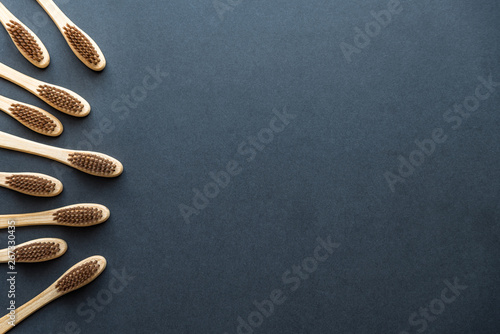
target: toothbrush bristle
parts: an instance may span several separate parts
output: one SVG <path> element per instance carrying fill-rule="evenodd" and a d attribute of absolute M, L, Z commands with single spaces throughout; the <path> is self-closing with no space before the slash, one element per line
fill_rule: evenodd
<path fill-rule="evenodd" d="M 24 26 L 17 22 L 11 20 L 7 24 L 7 29 L 15 44 L 27 55 L 35 62 L 40 62 L 44 59 L 43 50 L 38 44 L 34 37 Z"/>
<path fill-rule="evenodd" d="M 86 262 L 72 270 L 57 281 L 55 286 L 58 291 L 66 293 L 77 289 L 87 284 L 91 281 L 96 278 L 99 273 L 100 265 L 97 260 L 91 260 Z"/>
<path fill-rule="evenodd" d="M 35 128 L 41 132 L 49 134 L 54 132 L 57 125 L 52 119 L 38 110 L 21 104 L 12 104 L 9 109 L 12 113 L 12 116 L 24 125 L 30 128 Z"/>
<path fill-rule="evenodd" d="M 72 26 L 68 24 L 64 28 L 64 33 L 72 47 L 89 63 L 93 65 L 98 65 L 101 61 L 99 54 L 91 42 L 76 26 Z"/>
<path fill-rule="evenodd" d="M 47 85 L 40 85 L 37 90 L 40 96 L 58 109 L 59 109 L 71 114 L 80 114 L 84 108 L 84 104 L 78 99 L 67 92 L 59 88 Z"/>
<path fill-rule="evenodd" d="M 91 225 L 99 223 L 103 219 L 104 215 L 102 210 L 98 208 L 90 207 L 78 206 L 64 209 L 60 209 L 53 214 L 53 220 L 58 223 L 65 225 L 82 226 Z"/>
<path fill-rule="evenodd" d="M 60 253 L 61 249 L 59 244 L 54 242 L 36 242 L 23 246 L 19 246 L 15 248 L 15 260 L 19 262 L 38 262 L 43 261 L 50 260 L 56 257 Z"/>
<path fill-rule="evenodd" d="M 56 184 L 51 180 L 37 176 L 26 174 L 28 175 L 23 175 L 17 174 L 6 177 L 6 184 L 14 190 L 33 195 L 48 195 L 53 194 L 56 188 Z"/>
<path fill-rule="evenodd" d="M 74 166 L 79 169 L 92 173 L 96 174 L 109 175 L 113 174 L 116 170 L 117 166 L 114 162 L 110 160 L 95 154 L 85 153 L 70 153 L 69 156 L 68 161 Z"/>

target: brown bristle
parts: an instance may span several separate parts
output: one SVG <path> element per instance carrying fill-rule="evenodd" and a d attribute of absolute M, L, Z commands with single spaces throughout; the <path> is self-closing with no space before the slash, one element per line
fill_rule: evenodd
<path fill-rule="evenodd" d="M 91 64 L 96 65 L 101 61 L 98 53 L 95 48 L 91 42 L 77 27 L 67 24 L 64 28 L 64 33 L 72 47 L 88 62 Z"/>
<path fill-rule="evenodd" d="M 15 190 L 27 193 L 39 195 L 49 195 L 55 191 L 56 185 L 53 181 L 41 177 L 30 175 L 21 175 L 17 174 L 6 177 L 6 184 Z"/>
<path fill-rule="evenodd" d="M 66 224 L 70 225 L 83 226 L 97 223 L 103 218 L 103 214 L 102 210 L 97 208 L 89 207 L 78 206 L 78 207 L 67 208 L 56 211 L 53 215 L 53 220 L 61 224 Z"/>
<path fill-rule="evenodd" d="M 46 133 L 51 133 L 56 129 L 57 125 L 53 120 L 38 110 L 21 104 L 12 104 L 9 109 L 14 117 L 21 123 L 26 126 L 38 129 L 40 131 Z"/>
<path fill-rule="evenodd" d="M 44 58 L 42 48 L 38 44 L 34 37 L 24 26 L 17 22 L 11 20 L 7 25 L 7 29 L 15 44 L 25 53 L 33 60 L 37 62 L 41 62 Z"/>
<path fill-rule="evenodd" d="M 46 99 L 58 108 L 60 108 L 64 110 L 75 114 L 79 114 L 83 111 L 84 107 L 83 103 L 64 90 L 52 86 L 46 85 L 40 85 L 37 90 L 41 97 Z"/>
<path fill-rule="evenodd" d="M 54 258 L 61 250 L 59 244 L 54 242 L 38 242 L 30 244 L 24 246 L 20 246 L 15 248 L 15 257 L 16 261 L 21 262 L 33 262 L 42 261 L 46 259 L 48 260 Z"/>
<path fill-rule="evenodd" d="M 92 173 L 109 175 L 115 172 L 117 166 L 114 162 L 110 160 L 94 154 L 84 153 L 70 153 L 69 156 L 68 161 L 76 167 Z"/>
<path fill-rule="evenodd" d="M 101 265 L 95 260 L 91 260 L 77 267 L 69 272 L 56 282 L 56 289 L 60 292 L 68 292 L 78 288 L 89 282 L 89 280 L 93 279 L 95 275 L 98 271 Z"/>

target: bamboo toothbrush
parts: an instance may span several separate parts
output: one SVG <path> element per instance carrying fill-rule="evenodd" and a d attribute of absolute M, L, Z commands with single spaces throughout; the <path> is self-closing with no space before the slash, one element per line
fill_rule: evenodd
<path fill-rule="evenodd" d="M 9 34 L 17 48 L 24 57 L 34 65 L 40 68 L 46 68 L 50 62 L 50 57 L 46 48 L 39 38 L 25 25 L 19 20 L 0 2 L 0 21 Z"/>
<path fill-rule="evenodd" d="M 7 263 L 10 261 L 14 261 L 17 263 L 34 263 L 43 262 L 55 259 L 63 255 L 67 249 L 67 244 L 63 239 L 49 238 L 43 238 L 30 241 L 16 246 L 11 249 L 7 248 L 0 251 L 0 263 Z"/>
<path fill-rule="evenodd" d="M 28 195 L 39 197 L 53 197 L 58 195 L 63 191 L 63 186 L 61 182 L 55 178 L 43 174 L 31 173 L 0 173 L 0 186 Z"/>
<path fill-rule="evenodd" d="M 42 144 L 5 133 L 0 131 L 0 147 L 12 150 L 40 156 L 57 161 L 89 174 L 102 177 L 118 177 L 123 171 L 123 165 L 117 160 L 105 154 L 95 152 L 85 151 L 70 150 Z"/>
<path fill-rule="evenodd" d="M 0 215 L 0 229 L 8 228 L 10 222 L 14 222 L 16 227 L 50 225 L 54 225 L 76 227 L 87 227 L 103 223 L 109 218 L 110 212 L 108 208 L 102 205 L 96 204 L 76 204 L 56 209 L 42 212 L 23 214 Z"/>
<path fill-rule="evenodd" d="M 23 125 L 32 130 L 40 134 L 53 137 L 58 136 L 63 132 L 63 127 L 60 121 L 56 117 L 42 109 L 31 105 L 12 100 L 0 95 L 0 110 L 11 116 Z"/>
<path fill-rule="evenodd" d="M 40 294 L 27 303 L 20 307 L 15 311 L 15 315 L 8 314 L 0 319 L 0 332 L 5 333 L 24 320 L 29 316 L 49 303 L 66 294 L 82 287 L 94 281 L 104 270 L 107 263 L 105 258 L 101 256 L 92 256 L 76 264 L 67 271 L 53 284 Z"/>
<path fill-rule="evenodd" d="M 102 71 L 106 65 L 106 61 L 104 56 L 98 45 L 82 30 L 73 23 L 52 0 L 37 0 L 37 1 L 52 19 L 64 37 L 70 47 L 75 54 L 86 66 L 95 71 Z"/>
<path fill-rule="evenodd" d="M 88 102 L 72 91 L 62 87 L 46 83 L 28 76 L 17 71 L 4 64 L 0 63 L 0 77 L 1 77 L 16 84 L 30 92 L 57 110 L 76 117 L 83 117 L 88 115 L 90 111 L 90 106 Z"/>

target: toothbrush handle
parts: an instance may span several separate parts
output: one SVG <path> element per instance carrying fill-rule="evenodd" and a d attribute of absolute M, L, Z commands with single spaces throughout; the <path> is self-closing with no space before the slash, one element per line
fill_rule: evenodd
<path fill-rule="evenodd" d="M 40 156 L 51 159 L 66 163 L 66 158 L 68 154 L 67 150 L 35 142 L 2 132 L 0 132 L 0 147 L 7 149 Z"/>
<path fill-rule="evenodd" d="M 0 1 L 0 20 L 4 26 L 6 22 L 10 21 L 11 17 L 10 12 Z"/>
<path fill-rule="evenodd" d="M 59 28 L 60 29 L 67 24 L 73 24 L 73 23 L 56 4 L 51 0 L 36 0 L 39 4 L 51 18 L 56 24 Z"/>
<path fill-rule="evenodd" d="M 14 326 L 8 322 L 14 319 L 11 318 L 15 316 L 14 321 L 15 319 L 14 325 L 17 325 L 31 315 L 46 305 L 59 297 L 59 296 L 55 289 L 52 286 L 47 289 L 31 300 L 25 304 L 15 310 L 15 315 L 8 314 L 1 318 L 0 319 L 0 333 L 5 333 L 14 328 Z"/>
<path fill-rule="evenodd" d="M 39 85 L 43 83 L 16 70 L 0 62 L 0 77 L 1 77 L 9 81 L 26 89 L 36 95 L 38 95 L 37 88 Z"/>
<path fill-rule="evenodd" d="M 54 214 L 56 210 L 50 210 L 48 211 L 27 214 L 5 215 L 0 215 L 0 229 L 7 229 L 9 226 L 9 221 L 15 221 L 15 227 L 37 226 L 50 225 L 55 225 L 53 213 Z"/>
<path fill-rule="evenodd" d="M 8 248 L 0 250 L 0 263 L 8 263 L 10 261 Z"/>

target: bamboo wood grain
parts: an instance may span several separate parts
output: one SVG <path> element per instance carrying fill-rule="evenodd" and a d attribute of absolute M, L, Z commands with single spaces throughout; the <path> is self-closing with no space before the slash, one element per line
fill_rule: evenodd
<path fill-rule="evenodd" d="M 50 61 L 50 57 L 48 52 L 46 48 L 42 42 L 37 35 L 32 32 L 29 28 L 18 19 L 0 2 L 0 21 L 11 37 L 16 47 L 23 56 L 34 65 L 40 68 L 45 68 L 49 65 Z M 10 34 L 8 24 L 12 22 L 15 22 L 22 26 L 34 39 L 40 48 L 43 56 L 43 58 L 41 61 L 37 61 L 28 55 L 15 41 L 12 35 Z"/>
<path fill-rule="evenodd" d="M 76 264 L 67 271 L 55 282 L 44 291 L 34 298 L 16 310 L 15 319 L 15 324 L 16 326 L 32 314 L 51 302 L 64 295 L 82 287 L 94 281 L 105 269 L 107 263 L 105 258 L 101 256 L 92 256 Z M 58 290 L 56 286 L 58 282 L 74 269 L 84 264 L 89 261 L 97 261 L 99 268 L 97 272 L 88 280 L 73 289 L 65 292 Z M 5 333 L 14 328 L 10 323 L 9 325 L 10 317 L 8 313 L 5 317 L 0 318 L 0 333 Z"/>
<path fill-rule="evenodd" d="M 27 90 L 52 107 L 66 114 L 77 117 L 83 117 L 88 115 L 91 109 L 89 103 L 76 93 L 68 89 L 41 81 L 26 75 L 0 62 L 0 77 L 1 77 Z M 79 113 L 75 113 L 70 110 L 65 109 L 56 105 L 45 97 L 41 96 L 38 90 L 40 86 L 46 86 L 61 90 L 67 93 L 72 97 L 80 101 L 84 108 Z"/>
<path fill-rule="evenodd" d="M 0 110 L 1 110 L 12 117 L 25 126 L 33 131 L 43 135 L 54 137 L 59 136 L 63 131 L 63 126 L 61 122 L 54 116 L 48 112 L 42 109 L 35 106 L 13 100 L 0 95 Z M 22 122 L 16 118 L 13 112 L 12 107 L 15 105 L 21 105 L 35 110 L 47 117 L 57 125 L 52 132 L 48 132 L 42 131 L 38 128 L 28 124 Z"/>
<path fill-rule="evenodd" d="M 51 18 L 58 28 L 68 44 L 77 57 L 83 62 L 86 66 L 95 71 L 102 71 L 106 65 L 106 61 L 104 55 L 94 40 L 68 18 L 56 4 L 51 0 L 36 0 L 40 5 L 47 13 Z M 68 25 L 77 29 L 85 36 L 92 45 L 96 51 L 100 58 L 100 62 L 96 65 L 88 62 L 72 44 L 65 33 L 65 29 Z"/>
<path fill-rule="evenodd" d="M 34 173 L 6 173 L 0 172 L 0 186 L 5 188 L 25 194 L 38 197 L 53 197 L 58 195 L 62 192 L 63 188 L 63 184 L 57 179 L 53 177 L 44 174 Z M 34 194 L 30 192 L 20 190 L 13 187 L 8 183 L 9 177 L 16 176 L 29 176 L 38 177 L 51 182 L 55 184 L 55 187 L 53 191 L 47 194 Z"/>
<path fill-rule="evenodd" d="M 101 153 L 86 151 L 81 151 L 65 149 L 39 143 L 8 134 L 0 131 L 0 147 L 7 149 L 44 157 L 62 163 L 86 173 L 89 174 L 102 177 L 118 177 L 123 171 L 123 165 L 117 160 L 107 155 Z M 107 160 L 111 162 L 116 166 L 114 172 L 107 174 L 97 173 L 75 166 L 69 159 L 71 158 L 70 154 L 76 154 L 74 153 L 85 154 L 91 154 Z"/>
<path fill-rule="evenodd" d="M 108 208 L 99 204 L 93 204 L 85 203 L 83 204 L 77 204 L 51 210 L 41 212 L 22 214 L 14 214 L 0 215 L 0 229 L 6 229 L 9 225 L 9 221 L 15 221 L 15 227 L 54 225 L 77 227 L 86 227 L 101 224 L 110 218 L 110 212 Z M 54 214 L 61 210 L 78 208 L 81 207 L 99 209 L 102 213 L 102 218 L 90 224 L 81 225 L 61 223 L 57 221 Z"/>
<path fill-rule="evenodd" d="M 16 263 L 35 263 L 49 261 L 57 258 L 62 256 L 67 250 L 67 244 L 64 240 L 56 238 L 41 238 L 43 239 L 38 239 L 26 242 L 15 246 L 14 251 L 16 247 L 17 248 L 24 247 L 32 245 L 39 243 L 53 243 L 59 245 L 59 251 L 51 256 L 50 257 L 46 257 L 40 260 L 34 261 L 26 261 L 15 259 Z M 7 263 L 12 260 L 11 257 L 12 252 L 8 248 L 0 250 L 0 263 Z"/>

